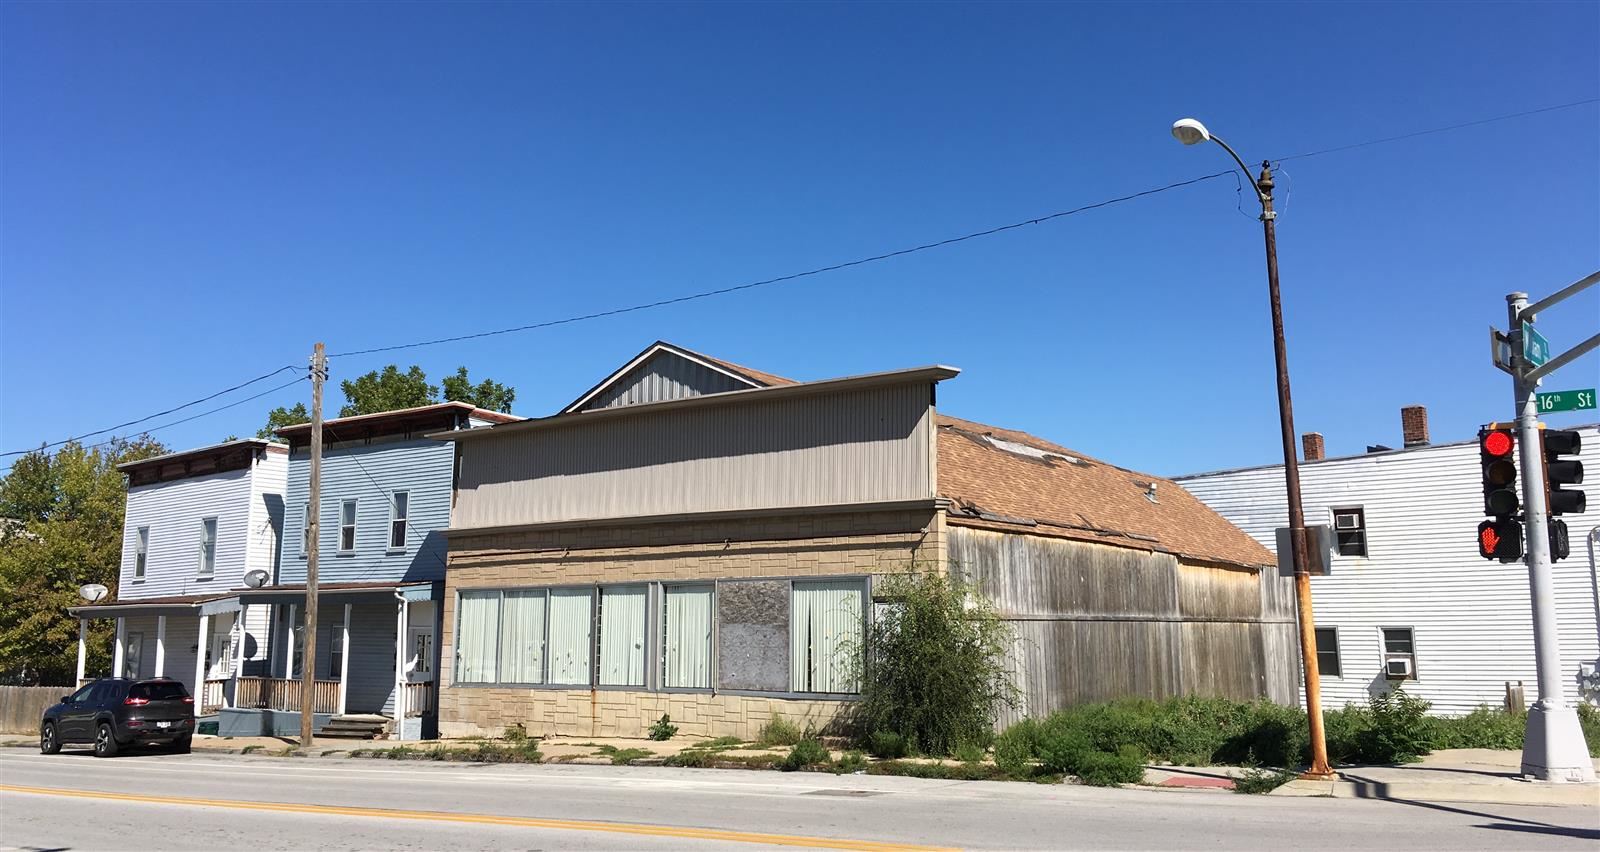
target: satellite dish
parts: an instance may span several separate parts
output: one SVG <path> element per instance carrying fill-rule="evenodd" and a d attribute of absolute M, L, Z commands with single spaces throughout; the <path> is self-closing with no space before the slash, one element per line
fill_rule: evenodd
<path fill-rule="evenodd" d="M 99 584 L 87 584 L 79 588 L 79 593 L 81 598 L 91 603 L 97 602 L 105 598 L 108 594 L 109 590 L 106 586 Z"/>
<path fill-rule="evenodd" d="M 266 571 L 262 569 L 254 569 L 244 574 L 244 583 L 251 588 L 259 588 L 265 585 L 270 578 L 270 574 Z"/>

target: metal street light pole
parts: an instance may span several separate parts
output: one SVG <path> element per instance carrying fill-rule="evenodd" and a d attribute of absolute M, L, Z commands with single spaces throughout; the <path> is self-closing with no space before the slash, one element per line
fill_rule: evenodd
<path fill-rule="evenodd" d="M 1315 646 L 1315 629 L 1309 571 L 1307 541 L 1302 502 L 1280 294 L 1272 191 L 1274 184 L 1269 163 L 1263 161 L 1259 179 L 1251 179 L 1249 170 L 1236 152 L 1221 139 L 1210 134 L 1201 123 L 1193 119 L 1183 119 L 1173 125 L 1173 135 L 1186 145 L 1215 140 L 1236 161 L 1255 190 L 1261 205 L 1272 323 L 1281 435 L 1283 450 L 1291 549 L 1296 591 L 1299 634 L 1312 755 L 1311 764 L 1302 777 L 1324 780 L 1334 775 L 1328 763 L 1320 694 L 1320 676 Z"/>

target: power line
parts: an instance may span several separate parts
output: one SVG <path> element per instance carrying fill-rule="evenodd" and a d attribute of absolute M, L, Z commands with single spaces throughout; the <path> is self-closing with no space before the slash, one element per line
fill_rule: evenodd
<path fill-rule="evenodd" d="M 244 404 L 308 380 L 309 376 L 301 376 L 290 381 L 254 395 L 214 408 L 143 430 L 144 435 L 150 433 L 181 424 Z M 113 438 L 93 444 L 87 445 L 82 449 L 92 449 L 117 443 L 125 438 Z M 0 470 L 0 476 L 10 471 L 11 467 Z"/>
<path fill-rule="evenodd" d="M 702 299 L 800 279 L 890 259 L 984 237 L 1081 213 L 1192 185 L 1231 174 L 1231 170 L 1206 175 L 1026 220 L 899 250 L 772 278 L 619 308 L 507 328 L 442 338 L 336 353 L 328 357 L 345 357 L 401 350 L 533 330 L 623 314 Z"/>
<path fill-rule="evenodd" d="M 1274 163 L 1317 156 L 1414 138 L 1422 136 L 1466 128 L 1591 104 L 1600 103 L 1600 97 L 1582 100 L 1475 120 L 1356 143 L 1311 151 L 1274 159 Z"/>
<path fill-rule="evenodd" d="M 0 453 L 0 457 L 5 457 L 25 454 L 52 447 L 60 446 L 68 443 L 145 422 L 216 398 L 280 374 L 286 371 L 302 369 L 294 366 L 285 366 L 271 372 L 189 402 L 133 420 L 66 439 L 42 445 L 40 447 Z M 208 413 L 213 413 L 232 406 L 215 409 Z M 188 420 L 181 420 L 168 425 L 174 425 Z M 93 446 L 101 446 L 108 442 L 104 442 Z M 249 399 L 253 399 L 266 394 L 261 394 Z"/>

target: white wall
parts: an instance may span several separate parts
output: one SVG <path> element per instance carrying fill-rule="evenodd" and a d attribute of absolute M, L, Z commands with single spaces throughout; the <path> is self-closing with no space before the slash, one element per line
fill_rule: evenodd
<path fill-rule="evenodd" d="M 1373 688 L 1388 687 L 1381 676 L 1381 627 L 1412 627 L 1415 635 L 1418 679 L 1406 683 L 1407 690 L 1432 702 L 1436 713 L 1464 713 L 1481 704 L 1501 704 L 1505 681 L 1524 681 L 1528 703 L 1537 698 L 1527 571 L 1521 564 L 1504 565 L 1479 558 L 1474 533 L 1483 517 L 1479 456 L 1476 441 L 1308 463 L 1300 467 L 1307 523 L 1330 523 L 1329 508 L 1360 505 L 1366 511 L 1368 557 L 1335 557 L 1332 576 L 1312 578 L 1316 625 L 1338 628 L 1343 676 L 1322 678 L 1323 701 L 1331 706 L 1365 702 Z M 1576 698 L 1580 666 L 1600 662 L 1600 602 L 1584 537 L 1600 525 L 1600 428 L 1586 426 L 1582 431 L 1588 513 L 1563 516 L 1571 531 L 1572 555 L 1554 567 L 1563 672 L 1569 700 Z M 1287 525 L 1282 466 L 1178 478 L 1179 484 L 1269 548 L 1275 548 L 1275 528 Z"/>

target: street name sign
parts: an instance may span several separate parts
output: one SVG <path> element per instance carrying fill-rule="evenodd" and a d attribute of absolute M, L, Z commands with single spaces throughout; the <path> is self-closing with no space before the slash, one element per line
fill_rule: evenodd
<path fill-rule="evenodd" d="M 1521 324 L 1522 360 L 1532 367 L 1542 367 L 1549 359 L 1550 355 L 1549 342 L 1529 323 L 1524 320 Z"/>
<path fill-rule="evenodd" d="M 1589 389 L 1552 392 L 1542 392 L 1537 394 L 1538 412 L 1542 413 L 1593 409 L 1597 408 L 1596 399 L 1596 389 Z"/>

